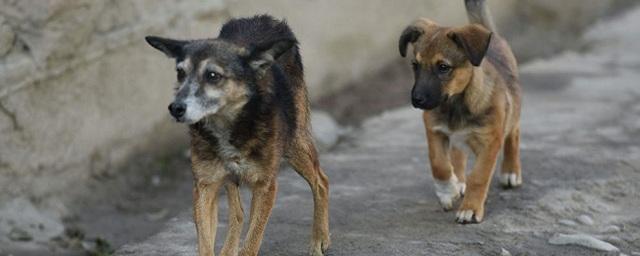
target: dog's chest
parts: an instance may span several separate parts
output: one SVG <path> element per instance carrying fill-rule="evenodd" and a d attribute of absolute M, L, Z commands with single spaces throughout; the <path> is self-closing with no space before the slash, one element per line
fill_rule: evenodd
<path fill-rule="evenodd" d="M 240 176 L 246 173 L 250 168 L 251 164 L 251 160 L 244 156 L 239 149 L 230 142 L 230 132 L 228 131 L 216 129 L 210 129 L 211 134 L 216 138 L 215 150 L 219 158 L 222 162 L 225 170 L 232 174 Z"/>
<path fill-rule="evenodd" d="M 451 130 L 448 126 L 444 125 L 434 125 L 433 129 L 448 136 L 450 146 L 452 146 L 462 150 L 469 154 L 470 149 L 467 143 L 468 138 L 472 134 L 472 130 L 468 128 L 463 129 Z"/>

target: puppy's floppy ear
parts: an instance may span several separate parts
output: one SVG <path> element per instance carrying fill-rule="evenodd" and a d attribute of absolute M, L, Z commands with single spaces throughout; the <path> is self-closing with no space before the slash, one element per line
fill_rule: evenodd
<path fill-rule="evenodd" d="M 410 25 L 403 31 L 399 39 L 399 48 L 400 54 L 402 57 L 406 57 L 407 47 L 409 43 L 415 43 L 417 40 L 424 32 L 422 29 L 415 25 Z"/>
<path fill-rule="evenodd" d="M 152 36 L 146 36 L 145 39 L 149 45 L 161 51 L 171 58 L 177 58 L 183 54 L 183 46 L 189 42 L 187 41 L 177 40 Z"/>
<path fill-rule="evenodd" d="M 297 44 L 296 40 L 289 39 L 282 39 L 280 40 L 276 40 L 254 46 L 249 49 L 249 53 L 247 57 L 247 60 L 252 69 L 253 69 L 259 73 L 263 73 L 283 54 Z"/>
<path fill-rule="evenodd" d="M 481 63 L 489 47 L 492 35 L 492 32 L 480 25 L 476 24 L 471 24 L 458 28 L 453 29 L 446 35 L 451 39 L 461 48 L 463 49 L 470 62 L 475 66 L 479 66 Z"/>

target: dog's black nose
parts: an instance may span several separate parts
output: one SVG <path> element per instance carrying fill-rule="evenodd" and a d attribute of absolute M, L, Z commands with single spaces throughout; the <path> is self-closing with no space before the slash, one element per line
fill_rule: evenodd
<path fill-rule="evenodd" d="M 427 102 L 427 99 L 424 97 L 412 97 L 412 105 L 416 108 L 424 108 Z"/>
<path fill-rule="evenodd" d="M 186 104 L 182 103 L 178 103 L 174 102 L 175 103 L 171 103 L 168 108 L 172 116 L 177 119 L 182 118 L 186 111 Z"/>

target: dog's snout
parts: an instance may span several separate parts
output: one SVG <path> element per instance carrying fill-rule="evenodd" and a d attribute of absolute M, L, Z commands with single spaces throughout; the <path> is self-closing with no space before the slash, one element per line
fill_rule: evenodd
<path fill-rule="evenodd" d="M 416 108 L 421 108 L 425 105 L 426 105 L 427 100 L 426 97 L 419 96 L 416 96 L 412 97 L 412 105 Z"/>
<path fill-rule="evenodd" d="M 412 98 L 412 105 L 416 108 L 420 109 L 429 110 L 433 109 L 440 105 L 441 99 L 442 98 L 437 96 L 431 95 L 423 95 L 419 94 L 417 95 L 413 95 Z"/>
<path fill-rule="evenodd" d="M 184 115 L 186 111 L 186 104 L 182 103 L 178 103 L 174 102 L 175 103 L 171 103 L 168 108 L 170 112 L 170 113 L 174 118 L 179 119 L 184 116 Z"/>

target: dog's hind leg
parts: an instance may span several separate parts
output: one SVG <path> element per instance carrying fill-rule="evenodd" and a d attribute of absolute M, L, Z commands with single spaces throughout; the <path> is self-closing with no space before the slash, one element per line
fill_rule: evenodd
<path fill-rule="evenodd" d="M 242 203 L 240 199 L 240 194 L 239 187 L 236 183 L 228 182 L 225 186 L 228 198 L 229 210 L 229 214 L 228 218 L 229 226 L 224 244 L 220 254 L 222 256 L 234 256 L 238 255 L 239 246 L 240 238 L 242 231 L 243 223 L 243 219 L 244 213 L 242 207 Z"/>
<path fill-rule="evenodd" d="M 194 208 L 194 217 L 198 239 L 198 252 L 200 256 L 210 256 L 214 255 L 214 249 L 217 227 L 218 218 L 217 215 L 218 211 L 217 200 L 218 191 L 223 181 L 212 182 L 214 183 L 195 181 L 193 192 Z"/>
<path fill-rule="evenodd" d="M 328 210 L 328 195 L 329 189 L 328 178 L 319 166 L 318 155 L 312 139 L 309 133 L 298 137 L 287 155 L 288 160 L 291 165 L 308 183 L 313 193 L 314 207 L 314 216 L 311 245 L 309 255 L 321 256 L 328 248 L 330 244 Z"/>
<path fill-rule="evenodd" d="M 511 133 L 506 136 L 504 147 L 504 157 L 500 177 L 500 183 L 506 188 L 511 188 L 516 187 L 522 184 L 522 180 L 520 160 L 519 151 L 519 145 L 520 131 L 519 127 L 515 127 Z"/>
<path fill-rule="evenodd" d="M 275 201 L 277 189 L 277 181 L 274 179 L 256 183 L 252 185 L 252 196 L 250 214 L 250 222 L 243 248 L 239 255 L 244 256 L 254 256 L 258 255 L 267 222 L 270 216 Z"/>

